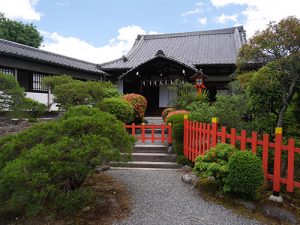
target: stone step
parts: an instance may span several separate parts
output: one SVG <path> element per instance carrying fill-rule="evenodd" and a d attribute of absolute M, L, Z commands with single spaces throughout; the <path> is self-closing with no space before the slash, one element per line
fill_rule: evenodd
<path fill-rule="evenodd" d="M 115 167 L 119 167 L 136 168 L 166 168 L 173 169 L 180 168 L 180 165 L 175 162 L 157 162 L 139 161 L 132 161 L 128 162 L 117 162 L 111 163 L 111 166 Z"/>
<path fill-rule="evenodd" d="M 140 145 L 135 145 L 134 148 L 133 152 L 136 153 L 167 153 L 168 151 L 168 147 L 164 145 L 152 145 L 142 144 L 138 144 Z"/>
<path fill-rule="evenodd" d="M 176 162 L 176 156 L 175 154 L 161 153 L 132 153 L 132 160 L 135 161 L 139 161 L 156 162 Z M 123 154 L 124 156 L 126 155 L 124 154 Z"/>

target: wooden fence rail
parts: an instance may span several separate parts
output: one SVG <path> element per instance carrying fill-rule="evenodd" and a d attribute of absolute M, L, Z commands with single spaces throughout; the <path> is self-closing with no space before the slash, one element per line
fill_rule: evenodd
<path fill-rule="evenodd" d="M 218 143 L 227 143 L 232 145 L 243 151 L 250 148 L 253 154 L 257 154 L 258 147 L 262 147 L 262 163 L 265 179 L 271 180 L 273 183 L 273 192 L 279 192 L 281 184 L 285 184 L 287 192 L 292 192 L 295 187 L 300 189 L 300 182 L 294 180 L 295 166 L 295 153 L 300 153 L 300 148 L 296 148 L 294 138 L 290 138 L 287 145 L 282 144 L 283 137 L 282 136 L 282 128 L 276 128 L 274 142 L 270 142 L 270 134 L 264 134 L 259 141 L 257 132 L 252 132 L 251 137 L 247 137 L 247 132 L 244 130 L 240 131 L 240 135 L 237 134 L 237 130 L 235 128 L 231 128 L 230 133 L 227 133 L 227 129 L 223 126 L 219 128 L 217 118 L 212 118 L 212 124 L 190 121 L 189 121 L 185 115 L 184 126 L 184 156 L 193 161 L 194 161 L 197 156 L 205 154 L 205 152 Z M 282 152 L 287 150 L 287 172 L 286 177 L 281 177 L 282 159 Z M 274 164 L 273 169 L 273 175 L 268 170 L 268 166 L 270 162 L 271 151 L 273 151 L 274 159 L 272 159 Z"/>
<path fill-rule="evenodd" d="M 152 144 L 153 143 L 156 141 L 161 141 L 163 144 L 166 140 L 169 145 L 173 144 L 172 143 L 172 129 L 171 124 L 166 125 L 164 124 L 157 125 L 155 124 L 148 124 L 142 123 L 141 125 L 137 125 L 134 123 L 133 123 L 129 125 L 124 125 L 125 128 L 130 129 L 131 129 L 131 132 L 132 136 L 136 137 L 137 139 L 142 141 L 142 143 L 145 143 L 146 140 L 151 140 Z M 161 136 L 155 136 L 155 130 L 161 130 Z M 150 136 L 146 135 L 146 130 L 150 131 L 151 135 Z M 165 129 L 167 129 L 168 133 L 167 137 L 165 134 Z M 137 132 L 137 130 L 140 130 L 141 131 L 140 136 Z"/>

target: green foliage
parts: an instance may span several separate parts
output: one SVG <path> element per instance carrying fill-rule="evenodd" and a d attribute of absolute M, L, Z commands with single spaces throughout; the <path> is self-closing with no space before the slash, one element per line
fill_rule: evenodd
<path fill-rule="evenodd" d="M 55 97 L 54 101 L 57 103 L 62 110 L 66 110 L 70 107 L 80 105 L 90 105 L 94 106 L 101 101 L 106 97 L 110 97 L 119 96 L 119 92 L 111 83 L 107 82 L 99 82 L 85 81 L 75 80 L 70 77 L 66 75 L 61 76 L 54 76 L 45 78 L 43 82 L 48 86 L 50 86 L 53 93 Z"/>
<path fill-rule="evenodd" d="M 295 94 L 293 99 L 292 99 L 291 103 L 288 108 L 284 118 L 284 126 L 285 136 L 288 137 L 294 137 L 298 139 L 298 140 L 300 144 L 300 90 Z"/>
<path fill-rule="evenodd" d="M 106 112 L 108 112 L 116 116 L 117 118 L 118 119 L 127 124 L 131 123 L 133 121 L 134 115 L 134 111 L 132 105 L 127 101 L 121 98 L 118 98 L 115 97 L 111 98 L 106 98 L 101 102 L 99 103 L 98 107 L 102 110 Z"/>
<path fill-rule="evenodd" d="M 244 120 L 245 115 L 247 115 L 248 108 L 247 107 L 247 101 L 244 95 L 238 95 L 234 96 L 217 96 L 217 101 L 211 105 L 207 103 L 193 103 L 187 108 L 191 111 L 190 118 L 191 120 L 196 121 L 207 123 L 211 122 L 212 117 L 218 117 L 219 123 L 228 127 L 229 128 L 233 127 L 239 129 L 243 129 L 247 128 L 247 124 Z"/>
<path fill-rule="evenodd" d="M 198 95 L 197 91 L 193 84 L 181 81 L 182 80 L 176 80 L 170 88 L 170 89 L 176 93 L 177 93 L 177 97 L 172 104 L 173 104 L 174 108 L 178 109 L 179 110 L 186 110 L 191 103 L 196 102 L 207 102 L 208 100 L 208 93 L 204 91 L 202 94 L 203 95 Z"/>
<path fill-rule="evenodd" d="M 280 84 L 281 76 L 277 70 L 272 65 L 268 65 L 263 67 L 255 73 L 252 78 L 249 82 L 246 90 L 249 100 L 249 104 L 253 112 L 264 113 L 272 113 L 277 114 L 281 106 L 282 99 L 281 82 Z"/>
<path fill-rule="evenodd" d="M 254 78 L 249 81 L 251 85 L 247 87 L 251 105 L 254 109 L 260 108 L 265 115 L 263 117 L 267 118 L 269 114 L 275 114 L 277 122 L 276 126 L 282 127 L 284 123 L 284 115 L 292 99 L 294 94 L 299 87 L 300 73 L 299 35 L 300 25 L 300 20 L 295 17 L 288 17 L 277 23 L 271 22 L 265 30 L 256 33 L 241 49 L 239 53 L 238 64 L 238 70 L 241 72 L 266 65 L 259 70 Z M 260 107 L 263 102 L 267 106 Z"/>
<path fill-rule="evenodd" d="M 229 170 L 228 165 L 229 158 L 238 150 L 232 146 L 228 144 L 217 144 L 216 147 L 211 148 L 205 155 L 199 156 L 196 159 L 195 163 L 194 172 L 199 176 L 203 178 L 214 177 L 216 181 L 217 181 L 223 186 L 228 175 Z"/>
<path fill-rule="evenodd" d="M 18 109 L 23 102 L 25 96 L 24 89 L 20 87 L 14 76 L 0 73 L 0 111 L 11 111 L 18 110 Z"/>
<path fill-rule="evenodd" d="M 184 118 L 184 114 L 174 114 L 167 118 L 166 123 L 167 124 L 171 123 L 172 125 L 172 129 L 173 147 L 174 147 L 177 154 L 179 155 L 183 155 L 183 143 L 184 125 L 183 126 Z"/>
<path fill-rule="evenodd" d="M 34 126 L 15 135 L 5 137 L 0 139 L 0 216 L 16 216 L 21 214 L 25 214 L 29 216 L 38 214 L 47 208 L 53 210 L 57 213 L 63 213 L 73 211 L 83 206 L 88 196 L 86 190 L 79 188 L 85 179 L 89 172 L 93 170 L 95 166 L 108 161 L 120 159 L 120 152 L 130 153 L 133 147 L 134 139 L 125 130 L 122 123 L 110 114 L 87 106 L 71 108 L 60 120 L 34 125 Z M 92 112 L 84 114 L 90 110 Z"/>
<path fill-rule="evenodd" d="M 47 106 L 32 99 L 28 98 L 24 98 L 24 100 L 23 101 L 19 107 L 17 112 L 14 112 L 14 116 L 15 115 L 18 117 L 24 117 L 32 119 L 36 119 L 45 113 L 47 109 Z"/>
<path fill-rule="evenodd" d="M 134 112 L 134 119 L 135 123 L 140 123 L 142 122 L 146 111 L 147 105 L 147 101 L 145 97 L 141 95 L 132 93 L 133 94 L 127 94 L 121 97 L 127 101 L 133 106 Z"/>
<path fill-rule="evenodd" d="M 189 116 L 189 119 L 193 121 L 197 121 L 205 123 L 210 123 L 212 118 L 212 117 L 216 116 L 216 108 L 208 103 L 195 102 L 191 104 L 190 105 L 188 108 L 189 112 L 190 110 L 191 112 Z"/>
<path fill-rule="evenodd" d="M 224 187 L 224 192 L 233 192 L 244 195 L 248 197 L 254 198 L 258 189 L 263 185 L 264 177 L 261 159 L 255 155 L 248 151 L 239 151 L 234 153 L 230 159 L 229 158 L 228 169 L 229 174 L 226 179 Z"/>
<path fill-rule="evenodd" d="M 14 21 L 4 17 L 4 16 L 1 12 L 0 15 L 0 38 L 11 41 L 26 45 L 37 48 L 42 44 L 43 38 L 33 24 L 25 24 L 21 22 Z"/>

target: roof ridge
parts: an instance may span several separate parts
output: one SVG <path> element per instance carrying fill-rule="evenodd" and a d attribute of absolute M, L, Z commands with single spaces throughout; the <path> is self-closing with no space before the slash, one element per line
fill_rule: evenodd
<path fill-rule="evenodd" d="M 139 40 L 142 36 L 145 40 L 153 39 L 166 38 L 171 38 L 188 36 L 205 35 L 224 34 L 230 33 L 234 33 L 234 32 L 237 28 L 239 31 L 240 32 L 244 30 L 243 26 L 235 26 L 237 27 L 232 27 L 220 29 L 208 30 L 199 31 L 185 32 L 168 33 L 160 34 L 154 34 L 138 35 Z"/>
<path fill-rule="evenodd" d="M 96 66 L 98 65 L 95 63 L 90 62 L 83 60 L 78 59 L 63 55 L 55 53 L 41 49 L 29 46 L 15 42 L 3 39 L 0 38 L 0 42 L 5 42 L 18 47 L 25 49 L 29 49 L 36 52 L 45 53 L 49 55 L 62 57 L 68 59 L 79 62 L 85 63 Z"/>

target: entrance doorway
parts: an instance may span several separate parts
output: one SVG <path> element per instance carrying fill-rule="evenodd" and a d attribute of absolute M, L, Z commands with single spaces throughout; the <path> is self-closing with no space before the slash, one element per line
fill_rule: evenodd
<path fill-rule="evenodd" d="M 154 115 L 158 113 L 159 109 L 159 86 L 143 86 L 142 89 L 142 94 L 147 100 L 147 107 L 146 114 L 149 115 Z"/>

